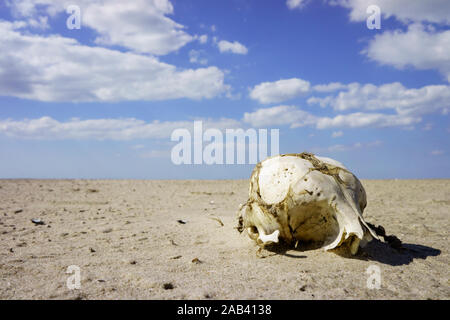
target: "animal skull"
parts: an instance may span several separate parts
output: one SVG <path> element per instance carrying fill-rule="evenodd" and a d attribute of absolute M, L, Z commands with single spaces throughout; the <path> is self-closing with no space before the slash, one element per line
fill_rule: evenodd
<path fill-rule="evenodd" d="M 280 239 L 289 244 L 305 242 L 318 242 L 326 251 L 335 248 L 344 243 L 348 244 L 352 254 L 356 254 L 359 245 L 363 246 L 373 238 L 379 239 L 375 232 L 367 225 L 362 216 L 363 211 L 366 206 L 366 193 L 359 180 L 339 162 L 329 158 L 321 157 L 308 153 L 282 155 L 269 158 L 257 164 L 252 173 L 250 182 L 248 202 L 240 207 L 238 214 L 238 231 L 246 230 L 249 236 L 261 246 L 273 243 L 278 243 Z"/>

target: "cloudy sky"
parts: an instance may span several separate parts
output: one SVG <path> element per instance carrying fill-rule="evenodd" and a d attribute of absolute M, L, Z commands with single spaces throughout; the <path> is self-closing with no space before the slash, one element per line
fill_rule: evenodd
<path fill-rule="evenodd" d="M 172 131 L 178 128 L 191 128 L 194 120 L 202 120 L 206 128 L 280 128 L 280 153 L 312 152 L 334 158 L 344 163 L 361 178 L 450 178 L 450 2 L 445 0 L 231 0 L 8 0 L 0 2 L 0 178 L 60 178 L 225 179 L 248 178 L 253 165 L 173 165 L 170 158 Z M 369 5 L 378 5 L 381 11 L 381 29 L 368 29 L 367 22 Z M 77 5 L 81 10 L 81 29 L 68 29 L 68 5 Z"/>

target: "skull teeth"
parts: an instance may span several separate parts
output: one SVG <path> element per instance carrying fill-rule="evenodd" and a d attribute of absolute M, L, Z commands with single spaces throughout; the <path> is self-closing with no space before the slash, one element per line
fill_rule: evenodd
<path fill-rule="evenodd" d="M 280 231 L 278 230 L 277 230 L 272 233 L 267 235 L 261 229 L 261 233 L 260 231 L 258 238 L 259 239 L 265 244 L 274 243 L 278 243 L 279 241 L 279 239 L 278 239 Z"/>

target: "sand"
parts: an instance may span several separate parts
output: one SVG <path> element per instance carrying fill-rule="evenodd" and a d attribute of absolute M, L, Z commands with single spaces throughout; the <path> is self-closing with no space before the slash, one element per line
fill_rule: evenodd
<path fill-rule="evenodd" d="M 450 298 L 448 239 L 450 200 L 450 180 L 362 180 L 368 196 L 368 204 L 365 213 L 366 221 L 384 226 L 388 234 L 394 234 L 403 241 L 405 250 L 399 252 L 383 243 L 373 242 L 353 257 L 341 252 L 280 248 L 276 250 L 257 252 L 258 247 L 245 235 L 236 230 L 236 212 L 239 205 L 247 200 L 248 182 L 243 180 L 205 181 L 59 180 L 0 180 L 0 299 L 446 299 Z M 66 281 L 72 275 L 65 272 L 71 264 L 80 267 L 80 289 L 68 289 Z M 380 269 L 380 288 L 369 289 L 366 284 L 370 275 L 366 271 L 373 264 Z M 34 218 L 43 220 L 45 225 L 36 225 L 30 221 Z"/>

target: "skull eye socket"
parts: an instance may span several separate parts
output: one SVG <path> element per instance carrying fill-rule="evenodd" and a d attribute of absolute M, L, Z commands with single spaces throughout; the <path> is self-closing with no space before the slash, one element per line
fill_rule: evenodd
<path fill-rule="evenodd" d="M 256 226 L 252 226 L 249 228 L 251 233 L 253 234 L 257 234 L 258 232 L 258 230 Z"/>
<path fill-rule="evenodd" d="M 247 228 L 247 233 L 250 238 L 256 241 L 257 241 L 257 239 L 259 235 L 258 230 L 256 226 L 251 226 Z"/>

